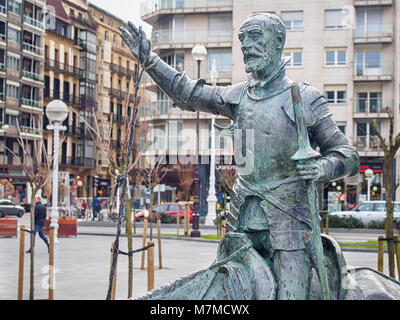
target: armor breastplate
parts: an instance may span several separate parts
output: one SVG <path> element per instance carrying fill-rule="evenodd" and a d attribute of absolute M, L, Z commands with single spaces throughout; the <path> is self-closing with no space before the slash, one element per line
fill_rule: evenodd
<path fill-rule="evenodd" d="M 252 99 L 248 94 L 245 94 L 237 108 L 235 116 L 235 157 L 238 167 L 240 176 L 245 180 L 251 183 L 260 184 L 283 179 L 289 177 L 296 176 L 296 164 L 291 158 L 296 152 L 298 148 L 297 135 L 295 124 L 288 116 L 285 112 L 282 107 L 290 98 L 290 90 L 286 90 L 279 95 L 261 100 Z M 249 162 L 254 162 L 251 168 Z"/>

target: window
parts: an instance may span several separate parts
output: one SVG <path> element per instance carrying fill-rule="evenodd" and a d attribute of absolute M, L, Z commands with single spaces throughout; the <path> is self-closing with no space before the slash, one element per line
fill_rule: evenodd
<path fill-rule="evenodd" d="M 291 59 L 289 63 L 286 65 L 289 67 L 301 67 L 302 65 L 302 52 L 300 51 L 295 51 L 291 52 L 287 51 L 289 52 L 284 52 L 283 55 L 285 57 L 290 57 Z"/>
<path fill-rule="evenodd" d="M 381 75 L 383 70 L 382 69 L 382 51 L 356 51 L 356 69 L 357 75 L 366 75 L 364 76 L 373 75 Z"/>
<path fill-rule="evenodd" d="M 214 59 L 215 60 L 216 66 L 218 71 L 231 71 L 232 69 L 232 50 L 230 49 L 209 49 L 208 54 L 208 71 L 212 71 L 211 70 L 213 63 Z"/>
<path fill-rule="evenodd" d="M 303 11 L 290 11 L 286 12 L 281 12 L 281 17 L 283 20 L 285 24 L 286 28 L 286 30 L 290 31 L 295 30 L 303 30 Z"/>
<path fill-rule="evenodd" d="M 6 114 L 6 123 L 7 125 L 16 127 L 17 125 L 17 116 L 8 114 Z"/>
<path fill-rule="evenodd" d="M 346 130 L 347 124 L 346 122 L 340 122 L 336 124 L 338 125 L 338 128 L 343 132 L 341 133 L 346 134 Z"/>
<path fill-rule="evenodd" d="M 17 86 L 11 84 L 7 84 L 7 97 L 10 97 L 15 99 L 19 99 L 19 92 L 20 88 Z"/>
<path fill-rule="evenodd" d="M 373 211 L 374 209 L 374 204 L 370 203 L 371 204 L 366 203 L 361 205 L 357 208 L 357 211 Z"/>
<path fill-rule="evenodd" d="M 8 7 L 9 11 L 10 11 L 16 14 L 21 15 L 22 10 L 22 3 L 14 0 L 9 0 L 8 3 Z"/>
<path fill-rule="evenodd" d="M 357 95 L 357 112 L 364 113 L 370 112 L 373 113 L 378 113 L 382 111 L 382 93 L 380 92 L 358 92 Z"/>
<path fill-rule="evenodd" d="M 7 56 L 7 67 L 14 70 L 19 71 L 20 69 L 20 59 L 13 56 Z"/>
<path fill-rule="evenodd" d="M 109 37 L 108 36 L 108 31 L 105 31 L 105 41 L 108 41 Z"/>
<path fill-rule="evenodd" d="M 211 14 L 209 15 L 208 24 L 208 32 L 209 36 L 231 36 L 233 28 L 232 23 L 232 14 Z"/>
<path fill-rule="evenodd" d="M 21 31 L 16 30 L 10 27 L 8 29 L 8 40 L 18 43 L 22 42 L 21 41 Z"/>
<path fill-rule="evenodd" d="M 334 49 L 327 49 L 325 53 L 325 65 L 328 66 L 343 66 L 347 65 L 347 51 L 343 49 L 336 50 Z"/>
<path fill-rule="evenodd" d="M 114 46 L 117 46 L 117 37 L 115 34 L 113 37 L 113 42 Z"/>
<path fill-rule="evenodd" d="M 328 29 L 343 29 L 347 27 L 348 25 L 349 11 L 344 9 L 344 10 L 338 9 L 340 10 L 326 10 L 325 13 L 325 28 Z"/>
<path fill-rule="evenodd" d="M 326 96 L 328 104 L 345 104 L 347 101 L 347 92 L 345 91 L 326 91 Z"/>

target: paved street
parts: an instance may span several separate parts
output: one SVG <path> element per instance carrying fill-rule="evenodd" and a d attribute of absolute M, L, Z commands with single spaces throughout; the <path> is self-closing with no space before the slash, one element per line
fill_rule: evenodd
<path fill-rule="evenodd" d="M 110 258 L 110 248 L 116 228 L 106 227 L 87 227 L 79 227 L 79 232 L 89 233 L 84 235 L 80 234 L 77 238 L 60 238 L 60 243 L 56 245 L 55 260 L 58 271 L 56 283 L 55 299 L 79 300 L 94 299 L 105 299 L 108 286 L 108 281 Z M 217 242 L 186 241 L 169 239 L 162 242 L 164 270 L 156 270 L 155 279 L 155 285 L 159 286 L 210 265 L 216 256 Z M 17 298 L 18 248 L 19 240 L 15 238 L 0 238 L 0 299 L 12 300 Z M 47 291 L 42 286 L 42 282 L 46 283 L 46 274 L 45 269 L 48 257 L 46 246 L 39 237 L 37 237 L 35 278 L 36 282 L 36 299 L 46 299 Z M 376 268 L 377 253 L 353 252 L 345 251 L 345 256 L 349 265 Z M 134 255 L 134 297 L 146 293 L 147 285 L 147 271 L 139 269 L 141 253 Z M 117 282 L 117 299 L 125 299 L 127 295 L 127 257 L 120 255 Z M 25 286 L 24 295 L 27 299 L 29 281 L 29 255 L 25 254 Z M 141 238 L 134 238 L 134 249 L 141 247 Z M 127 250 L 126 238 L 121 238 L 121 250 Z M 157 249 L 156 248 L 155 263 L 158 267 Z M 23 223 L 27 221 L 27 215 L 19 221 Z M 107 232 L 102 235 L 89 235 L 90 231 L 96 234 Z M 372 235 L 363 235 L 366 239 Z M 27 238 L 26 247 L 30 246 Z M 344 237 L 350 238 L 350 234 Z"/>

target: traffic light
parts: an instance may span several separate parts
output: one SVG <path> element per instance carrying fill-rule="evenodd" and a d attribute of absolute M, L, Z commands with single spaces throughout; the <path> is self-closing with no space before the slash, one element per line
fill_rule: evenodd
<path fill-rule="evenodd" d="M 100 187 L 99 186 L 99 178 L 98 176 L 94 176 L 93 179 L 93 186 L 96 188 Z"/>

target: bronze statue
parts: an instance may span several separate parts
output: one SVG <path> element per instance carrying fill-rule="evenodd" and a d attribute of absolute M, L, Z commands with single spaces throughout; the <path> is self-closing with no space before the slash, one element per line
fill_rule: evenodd
<path fill-rule="evenodd" d="M 165 63 L 151 50 L 151 46 L 142 29 L 128 23 L 121 29 L 121 35 L 136 58 L 140 59 L 146 71 L 165 93 L 171 97 L 177 106 L 185 110 L 207 112 L 225 116 L 233 120 L 235 136 L 235 157 L 238 167 L 238 178 L 234 186 L 231 212 L 227 219 L 227 236 L 220 245 L 216 262 L 209 268 L 151 293 L 143 298 L 154 299 L 210 299 L 214 298 L 239 299 L 343 299 L 347 293 L 340 282 L 348 276 L 345 263 L 339 247 L 331 237 L 322 237 L 311 222 L 319 219 L 316 186 L 357 174 L 359 170 L 359 157 L 357 151 L 349 143 L 332 118 L 325 97 L 308 83 L 297 83 L 286 77 L 285 68 L 289 60 L 282 57 L 286 34 L 285 25 L 277 15 L 263 13 L 249 15 L 238 32 L 246 70 L 249 75 L 248 81 L 226 87 L 207 86 L 204 80 L 191 80 L 184 73 L 180 73 Z M 299 150 L 299 143 L 310 143 L 313 149 L 308 150 L 314 155 L 294 158 Z"/>

